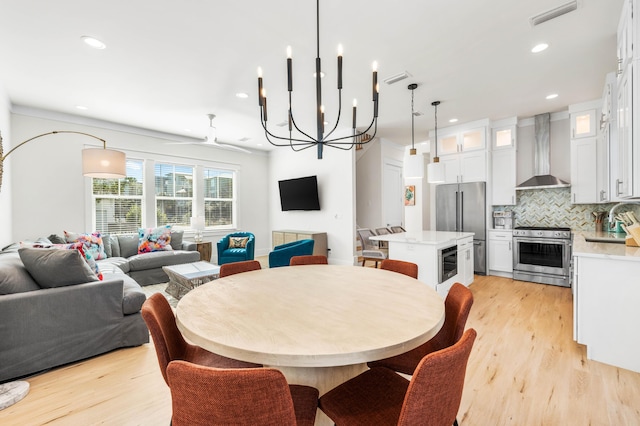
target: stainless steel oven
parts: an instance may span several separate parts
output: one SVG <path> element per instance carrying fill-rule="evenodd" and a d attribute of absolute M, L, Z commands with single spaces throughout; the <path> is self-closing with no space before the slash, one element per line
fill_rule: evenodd
<path fill-rule="evenodd" d="M 458 273 L 457 264 L 458 266 L 457 257 L 457 245 L 444 248 L 438 250 L 438 283 L 442 283 L 454 276 Z"/>
<path fill-rule="evenodd" d="M 518 227 L 513 232 L 513 261 L 514 279 L 519 280 L 570 287 L 571 285 L 571 275 L 572 269 L 571 265 L 572 235 L 569 228 Z"/>

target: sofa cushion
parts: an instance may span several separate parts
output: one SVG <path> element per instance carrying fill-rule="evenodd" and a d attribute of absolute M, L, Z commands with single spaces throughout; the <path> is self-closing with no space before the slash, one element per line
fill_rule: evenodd
<path fill-rule="evenodd" d="M 176 251 L 160 251 L 135 255 L 128 259 L 129 263 L 130 271 L 140 271 L 150 269 L 154 269 L 172 265 L 196 262 L 200 260 L 200 253 L 192 251 L 184 251 L 180 250 Z"/>
<path fill-rule="evenodd" d="M 81 242 L 84 246 L 84 252 L 89 254 L 96 260 L 104 259 L 107 257 L 104 249 L 102 234 L 99 232 L 94 232 L 89 234 L 85 233 L 77 233 L 64 231 L 65 239 L 67 243 L 72 243 Z"/>
<path fill-rule="evenodd" d="M 138 232 L 139 240 L 137 253 L 141 254 L 150 252 L 171 250 L 174 248 L 170 245 L 171 235 L 171 224 L 154 228 L 140 228 Z"/>
<path fill-rule="evenodd" d="M 182 249 L 183 237 L 183 231 L 176 231 L 172 230 L 171 235 L 170 244 L 174 251 L 175 250 L 180 250 Z"/>
<path fill-rule="evenodd" d="M 98 278 L 81 255 L 80 251 L 76 250 L 43 249 L 39 248 L 20 248 L 18 251 L 25 268 L 41 288 L 49 288 L 66 286 L 90 282 L 99 280 Z"/>
<path fill-rule="evenodd" d="M 138 254 L 138 245 L 139 241 L 138 234 L 118 234 L 117 236 L 119 248 L 119 255 L 115 253 L 112 246 L 113 255 L 115 256 L 127 258 Z"/>
<path fill-rule="evenodd" d="M 97 262 L 99 268 L 102 273 L 105 274 L 129 273 L 130 270 L 129 265 L 129 260 L 125 258 L 119 257 L 109 257 L 109 258 L 101 260 Z"/>
<path fill-rule="evenodd" d="M 40 288 L 33 278 L 28 272 L 21 261 L 17 251 L 4 253 L 0 254 L 0 295 L 18 293 L 39 290 Z"/>

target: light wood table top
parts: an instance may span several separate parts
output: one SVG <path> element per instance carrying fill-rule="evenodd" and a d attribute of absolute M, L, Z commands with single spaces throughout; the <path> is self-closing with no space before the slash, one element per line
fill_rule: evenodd
<path fill-rule="evenodd" d="M 232 358 L 279 367 L 329 367 L 359 364 L 400 354 L 416 347 L 432 338 L 440 329 L 444 321 L 444 301 L 433 289 L 414 279 L 398 273 L 370 268 L 329 265 L 307 265 L 258 270 L 229 276 L 200 286 L 183 297 L 177 305 L 176 315 L 178 327 L 187 339 L 208 350 Z"/>

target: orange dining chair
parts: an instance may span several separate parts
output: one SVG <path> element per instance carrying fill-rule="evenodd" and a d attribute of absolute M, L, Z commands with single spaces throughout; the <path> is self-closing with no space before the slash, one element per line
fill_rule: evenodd
<path fill-rule="evenodd" d="M 166 370 L 169 363 L 174 360 L 184 360 L 198 364 L 214 367 L 225 368 L 258 368 L 262 365 L 232 359 L 207 351 L 197 346 L 187 343 L 177 327 L 173 311 L 166 299 L 161 293 L 155 293 L 144 302 L 141 309 L 141 314 L 150 331 L 156 351 L 161 372 L 164 379 L 168 384 Z"/>
<path fill-rule="evenodd" d="M 417 279 L 418 277 L 418 265 L 414 263 L 398 260 L 388 259 L 384 259 L 381 263 L 381 269 L 383 269 L 403 274 L 411 277 Z"/>
<path fill-rule="evenodd" d="M 326 256 L 322 255 L 302 255 L 298 256 L 293 256 L 290 260 L 290 266 L 305 265 L 324 265 L 328 264 L 328 260 Z"/>
<path fill-rule="evenodd" d="M 319 400 L 319 408 L 337 425 L 362 426 L 376 425 L 381 426 L 391 425 L 404 426 L 436 426 L 457 425 L 456 415 L 459 409 L 463 390 L 467 364 L 476 335 L 475 329 L 468 329 L 456 344 L 425 356 L 418 365 L 410 381 L 391 370 L 383 367 L 375 367 L 336 387 L 323 395 Z"/>
<path fill-rule="evenodd" d="M 459 340 L 463 333 L 470 310 L 473 303 L 473 296 L 470 290 L 460 283 L 454 283 L 445 299 L 445 320 L 443 326 L 435 336 L 427 342 L 417 348 L 396 356 L 368 363 L 368 367 L 382 366 L 405 374 L 412 375 L 417 366 L 423 357 L 428 354 L 445 348 L 454 344 Z"/>
<path fill-rule="evenodd" d="M 172 426 L 246 425 L 277 426 L 314 426 L 318 402 L 318 390 L 312 387 L 300 385 L 288 385 L 285 377 L 279 370 L 271 368 L 253 369 L 221 369 L 202 366 L 182 361 L 173 361 L 168 368 L 168 377 L 172 400 Z"/>
<path fill-rule="evenodd" d="M 246 261 L 242 261 L 224 264 L 220 266 L 219 277 L 221 278 L 239 273 L 252 271 L 255 270 L 259 270 L 262 268 L 260 262 L 256 260 L 248 260 Z"/>

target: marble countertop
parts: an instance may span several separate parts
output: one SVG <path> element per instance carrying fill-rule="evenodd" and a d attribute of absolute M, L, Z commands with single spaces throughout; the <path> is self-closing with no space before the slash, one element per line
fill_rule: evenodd
<path fill-rule="evenodd" d="M 631 247 L 621 243 L 599 242 L 589 242 L 585 239 L 597 238 L 598 239 L 618 239 L 623 237 L 618 234 L 612 234 L 604 232 L 575 231 L 573 241 L 573 248 L 572 252 L 574 256 L 613 258 L 634 261 L 640 261 L 640 247 Z"/>
<path fill-rule="evenodd" d="M 450 242 L 454 244 L 460 239 L 474 236 L 474 233 L 470 232 L 456 232 L 434 231 L 415 231 L 411 232 L 397 233 L 370 237 L 371 240 L 381 241 L 396 242 L 412 244 L 439 245 Z"/>

